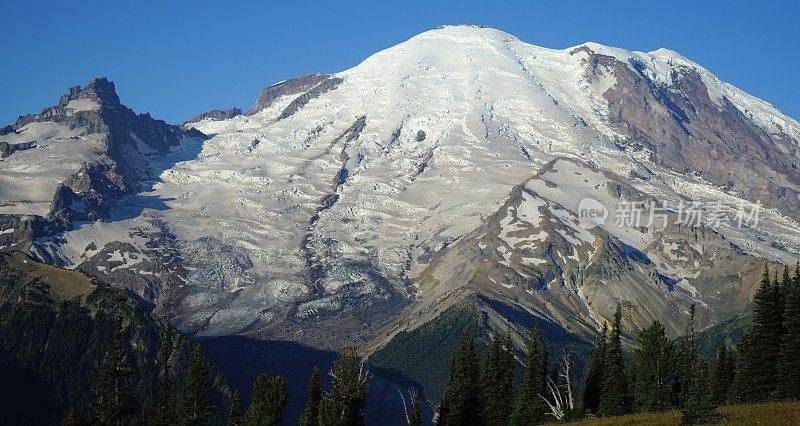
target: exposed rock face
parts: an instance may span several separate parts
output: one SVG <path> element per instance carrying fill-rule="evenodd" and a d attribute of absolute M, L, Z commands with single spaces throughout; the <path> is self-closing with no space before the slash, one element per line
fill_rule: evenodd
<path fill-rule="evenodd" d="M 309 101 L 318 97 L 325 93 L 334 89 L 343 81 L 341 78 L 335 77 L 330 77 L 320 83 L 301 95 L 289 104 L 278 117 L 278 120 L 284 119 L 295 113 L 301 108 L 306 105 Z"/>
<path fill-rule="evenodd" d="M 8 125 L 0 129 L 0 136 L 7 135 L 7 134 L 16 133 L 16 132 L 15 128 L 11 125 Z"/>
<path fill-rule="evenodd" d="M 20 215 L 0 214 L 0 251 L 26 251 L 31 247 L 36 235 L 43 234 L 43 230 L 47 226 L 46 220 L 38 216 L 26 215 Z"/>
<path fill-rule="evenodd" d="M 235 108 L 225 109 L 227 110 L 221 110 L 215 109 L 198 115 L 185 123 L 186 124 L 198 122 L 205 119 L 218 120 L 223 120 L 233 118 L 237 116 L 242 114 L 242 109 L 233 107 Z"/>
<path fill-rule="evenodd" d="M 17 151 L 31 149 L 37 147 L 36 142 L 32 142 L 13 144 L 9 144 L 5 142 L 0 142 L 0 159 L 7 157 Z"/>
<path fill-rule="evenodd" d="M 485 305 L 493 317 L 503 318 L 495 304 L 535 317 L 555 318 L 569 331 L 589 340 L 602 321 L 612 317 L 617 304 L 623 304 L 625 328 L 631 337 L 654 320 L 662 321 L 670 335 L 679 335 L 685 325 L 685 312 L 701 293 L 705 304 L 698 305 L 698 319 L 701 327 L 721 321 L 745 310 L 758 282 L 759 267 L 764 261 L 742 253 L 741 249 L 711 228 L 675 225 L 676 213 L 667 213 L 668 227 L 656 229 L 586 228 L 569 206 L 558 203 L 569 199 L 562 186 L 566 174 L 578 173 L 587 179 L 569 190 L 593 195 L 598 199 L 624 199 L 644 202 L 657 201 L 615 177 L 567 160 L 556 160 L 536 177 L 514 188 L 502 207 L 479 227 L 436 253 L 419 279 L 421 291 L 420 303 L 406 319 L 427 321 L 431 310 L 440 310 L 441 299 L 459 301 L 471 294 L 493 302 Z M 621 239 L 648 242 L 635 247 Z"/>
<path fill-rule="evenodd" d="M 102 165 L 84 165 L 84 167 L 68 179 L 61 183 L 56 190 L 48 219 L 62 225 L 66 229 L 71 229 L 72 222 L 106 220 L 110 217 L 111 202 L 125 193 L 126 189 L 113 168 Z"/>
<path fill-rule="evenodd" d="M 698 71 L 687 66 L 679 66 L 672 72 L 670 84 L 658 84 L 647 77 L 644 65 L 637 61 L 627 64 L 611 56 L 596 54 L 590 50 L 586 74 L 591 78 L 610 72 L 617 80 L 616 85 L 602 94 L 608 101 L 611 122 L 626 135 L 623 145 L 642 146 L 648 149 L 652 161 L 680 172 L 696 173 L 703 178 L 741 194 L 752 200 L 759 199 L 765 204 L 787 212 L 796 211 L 800 207 L 798 163 L 798 147 L 786 133 L 769 134 L 741 112 L 728 98 L 713 100 L 709 97 L 709 91 Z M 781 187 L 775 184 L 776 179 L 789 185 Z M 770 164 L 770 170 L 764 170 L 763 164 Z"/>
<path fill-rule="evenodd" d="M 86 133 L 100 133 L 108 131 L 103 115 L 102 108 L 114 109 L 120 105 L 113 83 L 104 78 L 92 80 L 83 90 L 80 86 L 70 87 L 67 93 L 60 98 L 56 106 L 45 108 L 39 115 L 22 117 L 17 122 L 15 126 L 18 130 L 32 122 L 53 122 L 65 125 L 70 128 L 84 128 Z"/>
<path fill-rule="evenodd" d="M 265 88 L 259 95 L 254 107 L 248 112 L 248 116 L 254 114 L 272 105 L 275 100 L 283 96 L 298 94 L 307 92 L 322 82 L 328 80 L 331 76 L 324 74 L 310 74 L 282 82 Z"/>
<path fill-rule="evenodd" d="M 295 100 L 296 104 L 290 109 L 287 108 L 287 117 L 307 103 L 309 99 L 312 99 L 329 90 L 334 88 L 339 84 L 333 81 L 338 79 L 327 74 L 309 74 L 272 85 L 261 91 L 252 110 L 246 114 L 251 115 L 270 107 L 275 100 L 284 96 L 303 94 Z"/>
<path fill-rule="evenodd" d="M 97 197 L 95 193 L 90 192 L 87 194 L 77 194 L 68 186 L 59 186 L 54 197 L 54 201 L 53 210 L 50 217 L 65 224 L 70 224 L 75 221 L 96 221 L 108 217 L 110 206 L 104 199 Z"/>

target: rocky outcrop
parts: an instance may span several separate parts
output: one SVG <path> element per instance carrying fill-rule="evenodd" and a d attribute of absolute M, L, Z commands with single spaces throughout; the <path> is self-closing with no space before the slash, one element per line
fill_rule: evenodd
<path fill-rule="evenodd" d="M 697 70 L 687 67 L 676 67 L 670 84 L 656 83 L 648 77 L 642 64 L 633 59 L 629 65 L 613 57 L 595 53 L 584 46 L 584 51 L 590 52 L 587 64 L 587 76 L 595 78 L 606 72 L 612 73 L 618 82 L 602 95 L 608 102 L 611 123 L 627 136 L 621 147 L 644 147 L 650 152 L 651 161 L 682 173 L 696 173 L 704 179 L 739 194 L 752 201 L 759 200 L 764 204 L 791 214 L 800 208 L 798 167 L 796 158 L 786 154 L 781 146 L 781 135 L 770 135 L 744 114 L 726 98 L 716 101 L 709 98 L 709 90 Z M 785 181 L 789 185 L 777 185 L 776 181 Z"/>
<path fill-rule="evenodd" d="M 198 122 L 205 119 L 218 120 L 223 120 L 232 118 L 242 114 L 242 110 L 236 107 L 225 110 L 220 110 L 216 109 L 200 114 L 189 120 L 184 123 L 184 125 L 193 123 Z"/>
<path fill-rule="evenodd" d="M 8 125 L 0 129 L 0 136 L 2 136 L 13 133 L 17 133 L 16 132 L 15 128 L 11 125 Z"/>
<path fill-rule="evenodd" d="M 137 114 L 129 108 L 121 104 L 114 83 L 105 78 L 93 79 L 86 87 L 73 86 L 59 100 L 57 105 L 45 109 L 36 116 L 21 117 L 14 127 L 18 129 L 31 122 L 54 122 L 76 130 L 85 135 L 97 133 L 105 134 L 106 146 L 105 154 L 115 163 L 116 171 L 124 180 L 124 187 L 135 190 L 145 168 L 143 156 L 156 154 L 162 155 L 179 146 L 183 140 L 191 138 L 205 138 L 203 134 L 195 129 L 183 130 L 180 126 L 167 124 L 162 120 L 152 118 L 149 113 Z"/>
<path fill-rule="evenodd" d="M 72 222 L 81 221 L 96 221 L 108 217 L 110 209 L 110 204 L 103 198 L 92 192 L 83 194 L 75 193 L 69 186 L 61 185 L 56 190 L 54 197 L 53 208 L 49 218 L 65 224 L 68 228 Z"/>
<path fill-rule="evenodd" d="M 30 149 L 35 148 L 37 145 L 35 141 L 31 142 L 22 143 L 14 144 L 10 144 L 6 142 L 0 142 L 0 159 L 5 158 L 11 155 L 15 152 Z"/>
<path fill-rule="evenodd" d="M 291 95 L 302 94 L 292 101 L 282 112 L 278 118 L 279 120 L 289 117 L 304 106 L 311 100 L 318 97 L 323 94 L 336 88 L 343 80 L 340 78 L 324 74 L 311 74 L 282 82 L 269 87 L 263 90 L 260 94 L 253 108 L 247 114 L 252 115 L 272 105 L 275 100 L 281 97 Z"/>
<path fill-rule="evenodd" d="M 27 251 L 37 236 L 43 234 L 43 230 L 47 226 L 46 220 L 38 216 L 26 215 L 20 215 L 0 214 L 0 251 Z"/>
<path fill-rule="evenodd" d="M 286 107 L 278 117 L 279 120 L 284 119 L 292 115 L 308 103 L 309 101 L 318 97 L 325 93 L 335 89 L 343 80 L 343 79 L 336 77 L 330 77 L 297 98 Z"/>
<path fill-rule="evenodd" d="M 71 228 L 71 223 L 78 221 L 91 221 L 104 220 L 109 218 L 112 201 L 127 191 L 120 176 L 116 172 L 114 168 L 101 165 L 85 165 L 81 170 L 60 184 L 56 190 L 48 219 L 60 224 L 66 229 Z"/>
<path fill-rule="evenodd" d="M 79 86 L 70 87 L 55 106 L 46 108 L 38 115 L 21 117 L 14 126 L 18 129 L 31 122 L 53 122 L 64 125 L 71 129 L 82 128 L 86 134 L 108 132 L 108 127 L 104 119 L 103 109 L 115 110 L 121 106 L 119 99 L 116 93 L 114 83 L 104 78 L 93 79 L 84 89 Z"/>
<path fill-rule="evenodd" d="M 253 108 L 246 114 L 252 115 L 272 105 L 275 100 L 284 96 L 307 92 L 331 76 L 319 73 L 306 75 L 288 80 L 268 87 L 261 91 Z"/>

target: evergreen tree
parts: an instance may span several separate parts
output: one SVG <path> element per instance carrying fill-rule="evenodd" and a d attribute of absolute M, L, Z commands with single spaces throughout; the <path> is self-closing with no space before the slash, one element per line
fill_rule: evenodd
<path fill-rule="evenodd" d="M 662 411 L 671 408 L 670 399 L 670 380 L 674 366 L 674 343 L 666 336 L 664 327 L 660 322 L 654 321 L 651 325 L 641 331 L 637 339 L 640 346 L 633 351 L 634 369 L 636 376 L 635 387 L 641 396 L 642 408 L 647 411 Z"/>
<path fill-rule="evenodd" d="M 182 403 L 182 419 L 181 423 L 185 425 L 205 425 L 209 423 L 212 414 L 210 405 L 207 394 L 208 382 L 208 367 L 203 355 L 202 348 L 197 344 L 193 349 L 187 370 L 185 392 Z"/>
<path fill-rule="evenodd" d="M 789 267 L 788 265 L 784 265 L 781 282 L 776 300 L 780 311 L 783 316 L 785 310 L 786 298 L 792 286 L 792 280 Z"/>
<path fill-rule="evenodd" d="M 630 398 L 628 380 L 625 368 L 621 339 L 621 321 L 622 317 L 621 306 L 617 305 L 610 337 L 607 348 L 601 399 L 599 409 L 599 413 L 603 415 L 617 415 L 627 413 L 630 409 Z"/>
<path fill-rule="evenodd" d="M 131 420 L 130 425 L 133 426 L 147 426 L 148 424 L 142 412 L 140 410 L 139 412 L 135 413 Z"/>
<path fill-rule="evenodd" d="M 330 373 L 333 379 L 333 390 L 320 403 L 320 425 L 363 425 L 363 415 L 368 384 L 367 377 L 353 347 L 346 347 L 341 352 L 339 358 L 335 361 Z"/>
<path fill-rule="evenodd" d="M 269 408 L 268 415 L 265 422 L 258 424 L 268 426 L 272 425 L 276 426 L 280 424 L 283 419 L 283 411 L 288 401 L 288 395 L 286 391 L 285 380 L 283 376 L 270 377 L 268 392 L 266 399 Z"/>
<path fill-rule="evenodd" d="M 512 342 L 509 327 L 505 340 L 501 340 L 499 333 L 494 333 L 487 351 L 481 375 L 481 389 L 482 403 L 484 410 L 483 416 L 484 424 L 489 425 L 507 425 L 513 408 L 514 376 L 514 359 L 511 346 Z"/>
<path fill-rule="evenodd" d="M 607 333 L 608 325 L 604 322 L 601 332 L 598 334 L 595 345 L 595 349 L 590 359 L 585 384 L 583 395 L 583 403 L 586 410 L 591 413 L 597 413 L 599 408 L 601 393 L 602 395 L 602 385 L 604 377 L 604 370 L 606 359 Z"/>
<path fill-rule="evenodd" d="M 412 392 L 411 404 L 412 408 L 410 413 L 408 417 L 408 426 L 422 426 L 422 417 L 419 396 L 417 392 Z"/>
<path fill-rule="evenodd" d="M 548 379 L 551 373 L 549 365 L 550 363 L 550 350 L 549 346 L 545 343 L 542 349 L 542 388 L 546 390 Z"/>
<path fill-rule="evenodd" d="M 689 386 L 689 397 L 683 409 L 681 420 L 682 424 L 703 424 L 712 423 L 718 420 L 719 416 L 715 411 L 715 407 L 708 383 L 707 366 L 705 361 L 702 357 L 698 357 L 693 371 L 695 375 Z"/>
<path fill-rule="evenodd" d="M 122 319 L 118 319 L 115 333 L 105 355 L 104 365 L 100 370 L 95 390 L 95 399 L 92 405 L 92 419 L 94 423 L 106 425 L 126 425 L 135 412 L 133 384 L 134 373 L 127 361 L 127 339 Z"/>
<path fill-rule="evenodd" d="M 500 353 L 501 355 L 499 362 L 500 372 L 499 380 L 498 397 L 502 402 L 501 406 L 500 417 L 501 423 L 505 425 L 509 424 L 510 417 L 514 407 L 515 391 L 516 362 L 513 351 L 513 341 L 511 335 L 511 325 L 507 326 L 506 334 L 502 349 Z"/>
<path fill-rule="evenodd" d="M 449 369 L 448 378 L 440 403 L 438 407 L 435 422 L 438 426 L 443 426 L 447 424 L 447 417 L 449 413 L 450 404 L 449 401 L 454 397 L 455 387 L 455 381 L 457 374 L 457 364 L 456 357 L 454 354 L 451 358 Z"/>
<path fill-rule="evenodd" d="M 782 340 L 785 330 L 785 304 L 787 293 L 791 287 L 791 278 L 788 265 L 784 265 L 782 280 L 778 282 L 778 272 L 776 267 L 773 288 L 774 296 L 773 301 L 776 318 L 776 324 L 777 332 Z M 778 354 L 780 351 L 780 343 L 779 341 L 777 348 Z"/>
<path fill-rule="evenodd" d="M 761 284 L 755 294 L 752 322 L 747 331 L 738 343 L 737 347 L 741 360 L 740 366 L 734 384 L 734 401 L 741 403 L 749 403 L 765 401 L 773 397 L 776 390 L 777 378 L 777 362 L 780 350 L 782 325 L 780 321 L 780 315 L 778 311 L 775 287 L 778 283 L 773 283 L 770 277 L 768 266 L 765 266 Z"/>
<path fill-rule="evenodd" d="M 241 414 L 241 405 L 239 393 L 238 391 L 234 391 L 231 397 L 229 402 L 229 406 L 227 418 L 227 426 L 240 426 L 244 423 Z"/>
<path fill-rule="evenodd" d="M 314 368 L 308 388 L 308 400 L 303 414 L 300 423 L 301 426 L 318 426 L 319 407 L 322 395 L 321 394 L 321 376 L 319 368 Z"/>
<path fill-rule="evenodd" d="M 541 423 L 544 419 L 544 415 L 546 407 L 540 396 L 544 394 L 542 374 L 543 363 L 542 359 L 543 355 L 540 345 L 539 330 L 538 326 L 535 322 L 531 330 L 530 340 L 527 349 L 527 359 L 525 365 L 525 369 L 518 397 L 511 418 L 511 424 L 515 426 L 523 426 Z"/>
<path fill-rule="evenodd" d="M 480 375 L 480 394 L 484 411 L 482 414 L 485 424 L 490 425 L 494 425 L 498 424 L 499 410 L 500 401 L 497 394 L 498 387 L 499 367 L 499 360 L 501 348 L 500 335 L 495 331 L 492 336 L 491 340 L 485 354 L 484 361 Z"/>
<path fill-rule="evenodd" d="M 715 405 L 722 405 L 727 402 L 730 391 L 735 375 L 735 358 L 733 353 L 727 347 L 723 342 L 717 353 L 711 383 L 712 399 Z"/>
<path fill-rule="evenodd" d="M 87 424 L 87 420 L 79 413 L 73 408 L 69 408 L 61 424 L 63 426 L 82 426 Z"/>
<path fill-rule="evenodd" d="M 261 373 L 257 377 L 254 383 L 252 394 L 251 404 L 245 414 L 244 424 L 248 426 L 277 426 L 282 420 L 283 411 L 287 402 L 288 396 L 285 389 L 285 382 L 282 376 L 269 377 L 266 373 Z"/>
<path fill-rule="evenodd" d="M 795 400 L 800 399 L 800 369 L 797 364 L 797 360 L 800 360 L 800 261 L 795 268 L 793 279 L 785 282 L 784 329 L 778 361 L 778 393 L 781 397 Z"/>
<path fill-rule="evenodd" d="M 462 341 L 452 391 L 452 397 L 448 399 L 448 408 L 446 424 L 451 426 L 468 425 L 473 425 L 480 422 L 483 410 L 481 404 L 479 380 L 479 363 L 473 338 L 465 329 Z"/>
<path fill-rule="evenodd" d="M 158 359 L 161 369 L 158 381 L 158 398 L 153 408 L 150 420 L 151 425 L 156 426 L 169 426 L 174 425 L 176 420 L 175 393 L 175 385 L 172 373 L 172 365 L 174 348 L 173 335 L 173 330 L 170 322 L 167 322 L 164 333 Z"/>
<path fill-rule="evenodd" d="M 693 303 L 690 308 L 690 315 L 683 335 L 680 342 L 680 346 L 673 389 L 673 398 L 677 407 L 683 407 L 688 399 L 689 395 L 689 389 L 694 377 L 693 369 L 696 363 L 696 351 L 694 327 L 695 315 L 695 306 Z"/>

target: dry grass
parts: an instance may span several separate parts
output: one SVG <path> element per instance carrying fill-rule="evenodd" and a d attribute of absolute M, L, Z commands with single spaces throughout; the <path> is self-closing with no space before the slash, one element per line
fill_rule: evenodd
<path fill-rule="evenodd" d="M 724 423 L 737 424 L 782 425 L 800 425 L 800 401 L 794 401 L 790 402 L 777 402 L 753 405 L 731 406 L 720 407 L 718 410 L 725 419 Z"/>
<path fill-rule="evenodd" d="M 25 254 L 19 252 L 15 252 L 10 254 L 3 254 L 11 266 L 21 271 L 28 276 L 38 278 L 49 286 L 49 297 L 53 300 L 60 301 L 71 300 L 77 297 L 82 297 L 94 290 L 94 285 L 88 276 L 79 272 L 58 268 L 53 266 L 35 262 Z"/>
<path fill-rule="evenodd" d="M 681 412 L 677 410 L 657 413 L 640 413 L 623 416 L 603 417 L 592 417 L 584 420 L 568 423 L 567 424 L 579 425 L 583 426 L 608 425 L 680 425 Z"/>
<path fill-rule="evenodd" d="M 719 407 L 717 411 L 721 414 L 722 418 L 719 424 L 743 425 L 756 425 L 777 426 L 800 425 L 800 402 L 794 401 L 792 402 L 777 402 L 748 405 Z M 569 424 L 584 426 L 607 425 L 680 425 L 681 412 L 676 410 L 666 412 L 656 413 L 641 413 L 615 417 L 597 418 L 590 418 Z"/>

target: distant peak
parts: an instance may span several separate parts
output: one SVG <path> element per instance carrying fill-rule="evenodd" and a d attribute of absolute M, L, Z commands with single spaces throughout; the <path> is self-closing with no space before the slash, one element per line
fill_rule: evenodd
<path fill-rule="evenodd" d="M 67 92 L 59 101 L 59 105 L 65 105 L 73 100 L 85 98 L 95 99 L 104 104 L 111 105 L 120 105 L 120 100 L 115 89 L 115 84 L 105 77 L 94 78 L 84 89 L 79 86 L 70 87 Z"/>
<path fill-rule="evenodd" d="M 442 25 L 435 28 L 433 29 L 435 30 L 439 30 L 453 28 L 474 28 L 479 29 L 490 28 L 482 25 L 470 24 L 448 24 L 446 25 Z"/>
<path fill-rule="evenodd" d="M 596 42 L 595 42 L 590 41 L 574 47 L 586 47 L 591 50 L 594 51 L 602 50 L 607 48 L 607 46 L 601 44 Z"/>
<path fill-rule="evenodd" d="M 470 24 L 454 24 L 452 25 L 443 25 L 422 33 L 418 36 L 445 34 L 456 34 L 488 38 L 511 39 L 517 40 L 519 38 L 504 31 L 487 26 Z"/>
<path fill-rule="evenodd" d="M 677 59 L 685 62 L 694 64 L 694 62 L 687 58 L 683 55 L 673 50 L 665 48 L 660 48 L 646 53 L 652 56 L 662 58 Z"/>

